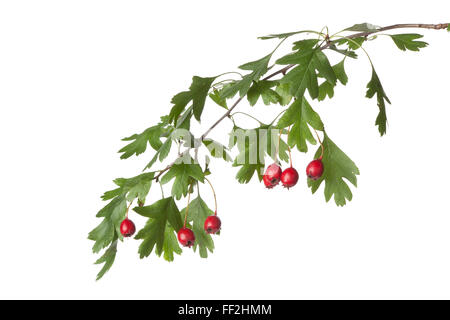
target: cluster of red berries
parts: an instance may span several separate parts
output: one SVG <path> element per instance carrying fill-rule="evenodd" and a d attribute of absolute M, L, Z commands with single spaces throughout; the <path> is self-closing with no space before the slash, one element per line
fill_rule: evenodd
<path fill-rule="evenodd" d="M 291 166 L 287 168 L 283 171 L 277 162 L 269 165 L 263 177 L 264 186 L 269 189 L 273 188 L 281 182 L 283 186 L 289 189 L 297 184 L 299 177 L 297 170 Z M 309 179 L 316 180 L 322 176 L 324 170 L 324 166 L 322 162 L 322 156 L 320 158 L 312 161 L 307 165 L 306 172 Z M 183 247 L 192 247 L 195 242 L 195 236 L 193 231 L 184 225 L 177 233 L 178 240 Z M 221 221 L 217 214 L 217 209 L 214 215 L 208 216 L 204 223 L 204 229 L 207 234 L 215 234 L 221 230 Z M 125 237 L 130 237 L 135 233 L 136 229 L 135 224 L 127 217 L 122 222 L 120 226 L 120 232 Z M 141 207 L 144 204 L 138 203 Z"/>
<path fill-rule="evenodd" d="M 263 181 L 266 188 L 270 189 L 277 186 L 281 180 L 282 185 L 288 189 L 296 185 L 299 179 L 299 175 L 296 169 L 291 166 L 287 168 L 283 171 L 278 163 L 273 163 L 267 167 L 265 174 L 263 176 Z M 306 169 L 306 173 L 308 177 L 313 180 L 319 179 L 322 175 L 324 170 L 324 166 L 322 160 L 322 156 L 318 159 L 314 160 L 309 163 Z"/>
<path fill-rule="evenodd" d="M 193 231 L 186 227 L 182 227 L 178 232 L 177 237 L 178 235 L 178 240 L 180 244 L 186 247 L 190 247 L 194 244 L 195 240 L 195 236 Z M 221 220 L 217 215 L 216 211 L 215 214 L 207 217 L 204 224 L 204 230 L 209 234 L 215 234 L 220 231 L 221 225 Z M 136 229 L 135 225 L 127 216 L 122 222 L 120 226 L 120 230 L 121 234 L 125 237 L 131 237 L 135 233 Z"/>
<path fill-rule="evenodd" d="M 195 236 L 193 231 L 186 227 L 182 227 L 178 232 L 177 236 L 179 241 L 182 246 L 186 247 L 190 247 L 194 245 L 195 240 Z M 215 214 L 207 217 L 204 224 L 204 229 L 206 233 L 211 234 L 215 234 L 220 231 L 221 227 L 221 221 L 216 212 Z"/>

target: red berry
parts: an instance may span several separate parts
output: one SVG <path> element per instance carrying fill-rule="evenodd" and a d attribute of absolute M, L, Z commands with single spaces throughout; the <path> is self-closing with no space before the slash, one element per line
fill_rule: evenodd
<path fill-rule="evenodd" d="M 178 240 L 182 246 L 186 247 L 190 247 L 194 244 L 195 238 L 195 236 L 192 230 L 188 228 L 184 227 L 185 228 L 181 228 L 178 232 Z"/>
<path fill-rule="evenodd" d="M 281 181 L 284 187 L 289 188 L 295 186 L 299 178 L 298 172 L 294 168 L 290 167 L 283 171 L 281 177 Z"/>
<path fill-rule="evenodd" d="M 121 234 L 125 237 L 130 237 L 134 234 L 136 230 L 135 225 L 132 221 L 127 218 L 123 220 L 120 226 L 120 230 Z"/>
<path fill-rule="evenodd" d="M 278 184 L 281 178 L 282 171 L 280 166 L 278 164 L 274 163 L 270 165 L 269 165 L 266 170 L 264 175 L 263 178 L 264 183 L 267 188 L 272 188 Z"/>
<path fill-rule="evenodd" d="M 212 216 L 208 216 L 205 221 L 204 226 L 205 231 L 209 234 L 216 234 L 221 228 L 221 222 L 220 218 L 216 215 L 210 215 Z"/>
<path fill-rule="evenodd" d="M 323 163 L 321 159 L 316 159 L 318 160 L 314 160 L 309 163 L 306 169 L 306 173 L 309 179 L 316 180 L 318 179 L 322 176 L 324 169 Z"/>
<path fill-rule="evenodd" d="M 269 176 L 264 175 L 263 177 L 263 181 L 266 188 L 270 189 L 274 187 L 275 185 L 272 184 L 268 177 Z"/>

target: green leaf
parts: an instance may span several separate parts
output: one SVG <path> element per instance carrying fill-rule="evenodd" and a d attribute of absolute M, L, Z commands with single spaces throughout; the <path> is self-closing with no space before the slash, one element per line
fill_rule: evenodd
<path fill-rule="evenodd" d="M 351 58 L 356 59 L 358 56 L 355 52 L 349 49 L 343 50 L 338 48 L 333 44 L 329 46 L 329 50 L 330 49 L 343 55 Z"/>
<path fill-rule="evenodd" d="M 197 76 L 192 77 L 192 82 L 189 91 L 184 91 L 177 94 L 172 98 L 171 102 L 173 105 L 169 115 L 169 122 L 177 125 L 178 118 L 185 109 L 188 103 L 192 101 L 193 113 L 195 118 L 200 122 L 201 115 L 203 111 L 206 99 L 207 96 L 212 83 L 218 77 L 208 77 L 204 78 Z"/>
<path fill-rule="evenodd" d="M 362 44 L 367 40 L 365 37 L 360 37 L 350 40 L 352 41 L 348 40 L 347 42 L 349 49 L 353 50 L 357 50 L 357 49 L 361 48 Z"/>
<path fill-rule="evenodd" d="M 226 100 L 221 95 L 219 90 L 215 89 L 214 89 L 212 93 L 209 94 L 209 97 L 218 105 L 228 110 L 228 106 Z"/>
<path fill-rule="evenodd" d="M 260 163 L 255 163 L 257 164 L 243 164 L 240 169 L 236 175 L 236 179 L 237 179 L 239 183 L 243 184 L 245 183 L 249 183 L 254 175 L 256 173 L 260 182 L 262 179 L 262 171 L 265 167 L 264 164 Z M 238 166 L 237 164 L 233 164 L 233 166 Z"/>
<path fill-rule="evenodd" d="M 328 96 L 330 99 L 333 98 L 334 94 L 334 86 L 330 83 L 328 81 L 324 81 L 319 87 L 319 90 L 318 101 L 323 101 Z"/>
<path fill-rule="evenodd" d="M 303 64 L 305 65 L 311 61 L 314 55 L 314 53 L 316 49 L 303 49 L 305 50 L 301 50 L 290 53 L 280 58 L 276 61 L 276 64 L 284 65 L 297 64 Z"/>
<path fill-rule="evenodd" d="M 180 128 L 188 130 L 190 129 L 190 121 L 193 114 L 193 106 L 191 106 L 183 113 L 182 113 L 177 122 L 176 127 L 176 128 Z"/>
<path fill-rule="evenodd" d="M 293 49 L 291 50 L 296 50 L 300 51 L 307 50 L 312 50 L 319 42 L 319 40 L 317 39 L 305 39 L 293 43 Z"/>
<path fill-rule="evenodd" d="M 120 224 L 124 218 L 126 213 L 126 199 L 124 194 L 123 194 L 116 197 L 112 200 L 103 208 L 98 212 L 96 216 L 103 218 L 102 222 L 94 229 L 89 233 L 88 239 L 95 241 L 93 248 L 93 252 L 96 253 L 105 248 L 112 243 L 116 236 L 120 234 L 119 230 Z"/>
<path fill-rule="evenodd" d="M 122 194 L 126 194 L 126 200 L 131 201 L 137 198 L 139 201 L 144 202 L 146 197 L 149 192 L 152 182 L 154 176 L 154 172 L 150 172 L 148 173 L 144 173 L 134 177 L 130 178 L 118 178 L 113 181 L 119 188 L 106 192 L 102 197 L 103 200 L 108 200 L 118 195 Z"/>
<path fill-rule="evenodd" d="M 356 38 L 351 39 L 347 38 L 343 38 L 336 41 L 339 45 L 346 44 L 348 45 L 349 50 L 356 50 L 360 48 L 361 48 L 362 44 L 368 39 L 365 37 L 358 37 Z"/>
<path fill-rule="evenodd" d="M 104 201 L 110 200 L 118 196 L 123 194 L 123 189 L 119 187 L 115 189 L 107 191 L 101 196 L 101 199 Z"/>
<path fill-rule="evenodd" d="M 131 200 L 135 198 L 144 199 L 149 190 L 153 173 L 148 173 L 128 179 L 121 178 L 114 181 L 120 187 L 107 192 L 102 196 L 103 200 L 112 200 L 97 213 L 97 217 L 103 218 L 102 222 L 88 234 L 88 239 L 95 241 L 93 248 L 93 253 L 98 253 L 109 245 L 109 247 L 102 256 L 96 262 L 96 264 L 105 263 L 97 276 L 98 281 L 110 269 L 115 259 L 117 248 L 117 239 L 123 239 L 119 229 L 121 223 L 126 216 L 127 198 Z"/>
<path fill-rule="evenodd" d="M 277 160 L 276 148 L 278 143 L 278 138 L 279 128 L 269 125 L 260 125 L 262 126 L 252 129 L 243 129 L 238 127 L 234 127 L 230 139 L 230 147 L 237 146 L 239 153 L 236 157 L 233 163 L 233 167 L 241 167 L 236 176 L 239 183 L 248 183 L 256 173 L 260 181 L 262 180 L 265 163 L 265 156 L 268 155 L 275 161 Z M 285 142 L 281 139 L 279 150 L 279 156 L 281 160 L 288 161 L 287 146 Z"/>
<path fill-rule="evenodd" d="M 171 197 L 167 197 L 155 202 L 151 206 L 137 207 L 133 208 L 134 211 L 143 216 L 149 218 L 144 228 L 139 231 L 135 238 L 138 239 L 143 240 L 139 248 L 140 258 L 148 257 L 156 246 L 155 252 L 159 257 L 163 252 L 166 260 L 171 261 L 173 260 L 173 253 L 181 254 L 181 250 L 176 241 L 174 241 L 174 233 L 178 230 L 182 228 L 182 222 L 179 211 L 173 198 Z"/>
<path fill-rule="evenodd" d="M 159 151 L 159 160 L 162 162 L 168 155 L 171 149 L 172 144 L 172 140 L 171 137 L 168 137 L 161 147 Z"/>
<path fill-rule="evenodd" d="M 322 51 L 319 50 L 315 52 L 314 59 L 314 63 L 316 68 L 322 77 L 323 77 L 332 84 L 335 85 L 337 79 L 334 71 L 327 57 Z"/>
<path fill-rule="evenodd" d="M 316 144 L 316 141 L 309 128 L 309 126 L 317 130 L 323 130 L 323 124 L 319 116 L 312 108 L 306 99 L 305 98 L 294 101 L 294 102 L 280 119 L 276 127 L 284 128 L 293 124 L 288 139 L 288 145 L 291 147 L 297 146 L 297 149 L 302 152 L 307 152 L 308 149 L 306 141 L 312 144 Z"/>
<path fill-rule="evenodd" d="M 262 171 L 265 165 L 264 158 L 265 151 L 264 146 L 260 141 L 259 128 L 246 130 L 238 127 L 234 127 L 232 133 L 240 137 L 236 137 L 232 146 L 236 145 L 240 153 L 236 157 L 233 163 L 233 167 L 241 167 L 236 176 L 239 183 L 248 183 L 254 175 L 256 173 L 261 182 L 262 176 Z"/>
<path fill-rule="evenodd" d="M 209 234 L 205 232 L 204 228 L 204 224 L 207 217 L 214 214 L 214 212 L 208 208 L 207 204 L 204 202 L 200 196 L 199 196 L 190 202 L 187 220 L 192 226 L 192 230 L 195 236 L 194 251 L 199 250 L 200 257 L 204 258 L 208 258 L 208 250 L 212 253 L 214 249 L 214 243 L 212 238 Z M 186 209 L 183 209 L 181 213 L 181 218 L 183 219 L 186 213 Z"/>
<path fill-rule="evenodd" d="M 447 28 L 447 32 L 448 30 L 450 33 L 450 23 Z"/>
<path fill-rule="evenodd" d="M 386 114 L 386 110 L 385 101 L 387 101 L 390 105 L 390 101 L 385 92 L 382 86 L 378 76 L 374 68 L 372 66 L 372 77 L 370 81 L 367 86 L 368 89 L 366 95 L 367 98 L 373 98 L 376 93 L 377 97 L 377 102 L 379 109 L 379 113 L 376 119 L 375 123 L 378 127 L 378 129 L 382 137 L 386 133 L 387 119 Z"/>
<path fill-rule="evenodd" d="M 313 99 L 317 98 L 319 93 L 317 77 L 314 66 L 313 59 L 314 53 L 310 52 L 308 56 L 305 57 L 305 61 L 301 64 L 290 71 L 281 79 L 281 83 L 286 83 L 290 84 L 291 91 L 290 93 L 295 97 L 300 98 L 304 96 L 306 90 L 308 90 L 310 95 Z"/>
<path fill-rule="evenodd" d="M 124 153 L 119 157 L 122 159 L 126 159 L 134 155 L 138 156 L 146 151 L 147 146 L 148 142 L 154 150 L 158 150 L 161 147 L 162 143 L 160 139 L 163 134 L 167 133 L 166 123 L 161 122 L 159 124 L 146 129 L 140 134 L 135 134 L 131 136 L 121 139 L 124 141 L 133 141 L 121 149 L 120 148 L 119 153 Z"/>
<path fill-rule="evenodd" d="M 419 34 L 397 34 L 395 35 L 390 35 L 390 36 L 398 48 L 403 51 L 409 50 L 412 51 L 419 51 L 421 47 L 422 48 L 427 47 L 428 43 L 422 41 L 418 41 L 415 39 L 419 39 L 424 37 L 423 36 Z"/>
<path fill-rule="evenodd" d="M 331 99 L 334 95 L 334 89 L 335 85 L 334 85 L 328 81 L 324 81 L 319 87 L 319 94 L 318 99 L 319 101 L 323 101 L 326 97 L 327 96 Z M 337 79 L 345 86 L 348 81 L 348 77 L 345 71 L 344 62 L 345 64 L 345 59 L 342 60 L 342 61 L 334 66 L 333 65 L 333 70 L 335 74 Z M 321 76 L 320 73 L 319 76 Z"/>
<path fill-rule="evenodd" d="M 207 148 L 211 155 L 212 156 L 216 158 L 221 158 L 227 162 L 232 161 L 232 160 L 231 156 L 227 153 L 228 148 L 216 141 L 211 139 L 205 139 L 204 138 L 203 143 Z"/>
<path fill-rule="evenodd" d="M 174 164 L 169 170 L 161 179 L 160 183 L 165 184 L 175 178 L 172 188 L 172 194 L 178 201 L 183 196 L 187 196 L 188 188 L 193 179 L 202 182 L 204 181 L 204 176 L 203 172 L 201 168 L 198 164 L 184 163 Z"/>
<path fill-rule="evenodd" d="M 348 77 L 345 71 L 345 60 L 344 58 L 341 62 L 333 66 L 333 69 L 337 79 L 338 80 L 342 83 L 340 84 L 346 85 L 348 81 Z"/>
<path fill-rule="evenodd" d="M 306 30 L 301 30 L 303 31 L 299 31 L 284 33 L 276 34 L 272 34 L 265 36 L 258 37 L 258 39 L 264 40 L 273 39 L 285 39 L 291 36 L 303 33 L 309 33 L 313 32 L 314 34 L 314 31 Z"/>
<path fill-rule="evenodd" d="M 279 64 L 297 64 L 299 65 L 290 71 L 279 81 L 282 83 L 289 83 L 292 95 L 298 98 L 300 98 L 304 96 L 306 89 L 314 100 L 319 96 L 319 89 L 316 71 L 317 70 L 334 86 L 336 83 L 336 76 L 325 54 L 318 48 L 311 50 L 309 49 L 301 50 L 283 57 L 276 61 Z"/>
<path fill-rule="evenodd" d="M 267 139 L 267 149 L 266 153 L 271 157 L 274 162 L 278 162 L 278 158 L 282 161 L 287 162 L 285 163 L 289 162 L 289 156 L 288 152 L 289 148 L 288 145 L 278 134 L 276 135 L 271 134 Z M 273 153 L 271 152 L 272 148 L 273 148 L 277 149 L 278 146 L 278 154 L 277 156 L 276 152 Z M 278 128 L 274 126 L 275 127 L 269 127 L 269 129 L 278 129 Z M 287 130 L 281 130 L 285 134 L 287 134 Z M 279 132 L 279 130 L 276 131 Z"/>
<path fill-rule="evenodd" d="M 270 88 L 276 86 L 278 82 L 276 81 L 261 80 L 261 81 L 254 82 L 252 86 L 249 90 L 247 94 L 247 98 L 251 106 L 254 106 L 257 102 L 261 95 L 263 101 L 266 106 L 272 103 L 279 103 L 281 100 L 281 96 L 274 90 Z"/>
<path fill-rule="evenodd" d="M 168 155 L 171 149 L 172 145 L 172 138 L 170 137 L 168 137 L 162 145 L 161 147 L 153 157 L 149 163 L 148 163 L 144 169 L 145 170 L 149 170 L 158 159 L 162 162 Z"/>
<path fill-rule="evenodd" d="M 288 107 L 279 120 L 276 126 L 279 128 L 285 128 L 293 124 L 297 119 L 302 110 L 302 99 L 295 99 L 292 104 Z"/>
<path fill-rule="evenodd" d="M 202 78 L 194 75 L 190 89 L 192 95 L 193 103 L 193 113 L 195 118 L 200 122 L 201 115 L 203 111 L 206 99 L 211 85 L 216 78 L 217 77 Z"/>
<path fill-rule="evenodd" d="M 241 80 L 236 82 L 231 85 L 226 87 L 220 95 L 224 98 L 232 98 L 238 91 L 241 97 L 246 95 L 253 81 L 259 80 L 261 76 L 265 74 L 268 70 L 268 64 L 272 55 L 272 53 L 258 60 L 247 63 L 238 67 L 243 70 L 248 70 L 252 71 L 252 72 L 244 76 Z"/>
<path fill-rule="evenodd" d="M 171 110 L 169 114 L 169 123 L 173 123 L 175 126 L 177 123 L 178 119 L 183 111 L 184 111 L 187 105 L 192 99 L 192 93 L 189 91 L 185 91 L 177 94 L 172 98 L 171 103 L 174 105 Z"/>
<path fill-rule="evenodd" d="M 305 64 L 314 57 L 315 53 L 321 49 L 316 46 L 319 40 L 315 39 L 306 39 L 304 40 L 298 41 L 294 43 L 293 50 L 294 52 L 288 54 L 280 58 L 275 62 L 278 64 L 284 65 L 295 64 Z"/>
<path fill-rule="evenodd" d="M 104 263 L 103 267 L 102 268 L 97 275 L 96 281 L 100 280 L 103 277 L 105 273 L 109 271 L 113 264 L 114 263 L 117 251 L 117 245 L 118 241 L 116 237 L 116 240 L 113 241 L 110 246 L 105 252 L 95 263 L 96 264 L 100 264 Z"/>
<path fill-rule="evenodd" d="M 349 31 L 364 32 L 375 32 L 379 30 L 380 28 L 381 27 L 368 23 L 363 23 L 359 24 L 356 24 L 349 28 L 345 29 L 345 31 Z"/>
<path fill-rule="evenodd" d="M 165 260 L 170 262 L 174 261 L 174 253 L 180 255 L 181 255 L 182 251 L 178 243 L 177 236 L 177 232 L 170 225 L 166 225 L 163 248 L 163 256 Z"/>
<path fill-rule="evenodd" d="M 324 131 L 324 139 L 323 144 L 324 148 L 324 152 L 322 161 L 324 166 L 324 171 L 322 176 L 316 181 L 309 179 L 307 182 L 313 193 L 315 193 L 323 182 L 325 182 L 324 194 L 327 202 L 334 196 L 335 203 L 339 206 L 345 205 L 347 200 L 350 201 L 352 198 L 352 193 L 345 179 L 356 187 L 357 185 L 357 179 L 356 175 L 359 175 L 359 170 L 353 161 L 340 149 L 336 145 Z M 319 158 L 321 154 L 321 150 L 320 146 L 315 155 L 315 158 Z"/>
<path fill-rule="evenodd" d="M 290 93 L 290 84 L 288 83 L 279 83 L 276 88 L 275 90 L 281 98 L 280 102 L 279 102 L 281 106 L 285 106 L 289 104 L 292 99 L 292 95 Z"/>

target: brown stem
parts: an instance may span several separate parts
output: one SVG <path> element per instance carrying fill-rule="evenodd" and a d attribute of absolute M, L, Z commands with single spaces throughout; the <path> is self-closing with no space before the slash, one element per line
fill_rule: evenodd
<path fill-rule="evenodd" d="M 190 201 L 190 190 L 188 190 L 188 200 L 186 208 L 184 223 L 183 228 L 186 228 L 188 213 Z"/>
<path fill-rule="evenodd" d="M 322 160 L 324 153 L 324 147 L 322 142 L 316 130 L 313 128 L 314 131 L 321 146 L 321 157 L 320 155 L 319 159 Z"/>
<path fill-rule="evenodd" d="M 289 139 L 290 131 L 291 127 L 289 125 L 288 129 L 287 138 L 287 144 L 289 155 L 290 166 L 292 169 L 292 161 L 291 150 L 289 144 Z"/>
<path fill-rule="evenodd" d="M 346 38 L 352 39 L 360 37 L 364 37 L 376 33 L 395 29 L 406 28 L 422 28 L 427 29 L 440 30 L 448 28 L 449 23 L 442 23 L 440 24 L 396 24 L 380 28 L 375 31 L 365 32 L 360 32 L 347 36 Z M 225 118 L 230 116 L 230 114 L 237 105 L 242 101 L 243 97 L 239 97 L 230 108 L 227 112 L 222 115 L 210 128 L 205 131 L 200 138 L 202 142 L 212 130 Z M 266 80 L 270 79 L 279 74 L 284 74 L 290 69 L 294 66 L 294 64 L 290 64 L 270 74 L 261 80 Z M 185 155 L 189 152 L 189 148 L 183 152 L 183 153 L 179 155 L 177 159 L 159 172 L 153 179 L 157 181 L 162 174 L 168 170 L 175 164 L 177 160 Z M 324 50 L 330 47 L 336 41 L 328 41 L 319 49 Z"/>
<path fill-rule="evenodd" d="M 128 219 L 128 215 L 129 209 L 131 206 L 133 202 L 133 200 L 132 200 L 127 207 L 126 212 L 126 219 Z"/>
<path fill-rule="evenodd" d="M 281 138 L 282 130 L 284 129 L 280 129 L 278 135 L 278 142 L 276 152 L 276 158 L 278 162 L 279 154 L 281 140 Z"/>

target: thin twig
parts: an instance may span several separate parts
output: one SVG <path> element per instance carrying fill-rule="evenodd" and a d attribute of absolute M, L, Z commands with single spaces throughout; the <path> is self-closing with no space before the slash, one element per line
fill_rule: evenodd
<path fill-rule="evenodd" d="M 130 202 L 126 209 L 126 217 L 128 220 L 128 215 L 129 209 L 131 206 L 133 202 L 133 200 L 131 201 Z"/>
<path fill-rule="evenodd" d="M 450 23 L 443 23 L 441 24 L 397 24 L 384 27 L 377 29 L 374 31 L 361 32 L 350 35 L 345 38 L 347 38 L 352 39 L 362 37 L 366 37 L 372 34 L 390 30 L 404 28 L 420 28 L 438 30 L 444 29 L 448 28 L 449 24 Z M 336 42 L 336 40 L 334 40 L 321 47 L 322 50 L 327 48 Z"/>
<path fill-rule="evenodd" d="M 185 215 L 184 224 L 183 228 L 186 228 L 188 213 L 190 201 L 190 190 L 188 190 L 188 199 L 187 206 L 185 211 Z"/>
<path fill-rule="evenodd" d="M 287 138 L 287 146 L 289 154 L 290 167 L 292 168 L 292 161 L 291 150 L 289 144 L 289 138 L 291 127 L 291 126 L 288 127 Z"/>
<path fill-rule="evenodd" d="M 215 204 L 215 215 L 217 215 L 217 200 L 215 191 L 213 186 L 209 179 L 208 179 L 205 177 L 204 179 L 207 181 L 211 188 L 213 193 Z"/>
<path fill-rule="evenodd" d="M 314 131 L 321 146 L 321 155 L 319 159 L 321 160 L 323 158 L 324 152 L 324 147 L 322 142 L 316 130 L 316 129 L 313 128 Z"/>

